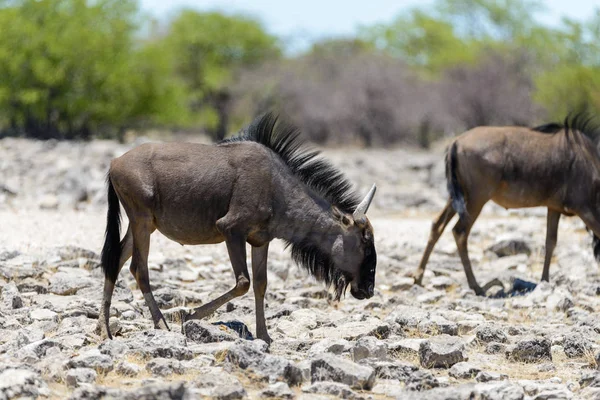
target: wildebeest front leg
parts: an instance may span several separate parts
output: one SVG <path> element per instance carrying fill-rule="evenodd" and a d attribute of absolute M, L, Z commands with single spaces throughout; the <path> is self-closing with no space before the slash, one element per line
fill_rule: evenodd
<path fill-rule="evenodd" d="M 269 243 L 261 247 L 252 247 L 252 255 L 253 287 L 255 299 L 256 323 L 256 336 L 261 339 L 270 344 L 272 341 L 267 330 L 264 312 L 264 298 L 267 286 L 267 260 Z"/>
<path fill-rule="evenodd" d="M 557 243 L 557 234 L 560 217 L 560 213 L 554 210 L 548 209 L 547 220 L 547 229 L 545 249 L 545 255 L 543 271 L 541 280 L 548 282 L 549 280 L 549 271 L 552 255 Z"/>
<path fill-rule="evenodd" d="M 249 276 L 246 261 L 246 238 L 241 235 L 230 235 L 226 239 L 226 243 L 231 263 L 233 268 L 236 281 L 235 287 L 223 295 L 212 301 L 195 309 L 193 313 L 183 316 L 183 323 L 188 320 L 193 319 L 201 319 L 212 314 L 221 306 L 233 299 L 243 295 L 248 292 L 250 285 Z"/>
<path fill-rule="evenodd" d="M 110 309 L 112 297 L 116 281 L 114 282 L 107 278 L 105 280 L 103 294 L 103 299 L 100 310 L 98 324 L 95 332 L 101 336 L 105 336 L 112 340 L 112 336 L 109 327 Z M 121 254 L 119 262 L 119 273 L 127 260 L 132 256 L 133 240 L 130 227 L 129 227 L 124 238 L 121 241 Z"/>
<path fill-rule="evenodd" d="M 418 268 L 412 275 L 416 284 L 421 285 L 426 266 L 432 251 L 447 225 L 452 218 L 456 213 L 451 204 L 450 199 L 443 210 L 433 223 L 427 245 Z"/>
<path fill-rule="evenodd" d="M 150 240 L 150 235 L 155 230 L 150 221 L 136 221 L 132 227 L 133 239 L 133 252 L 130 270 L 136 281 L 142 293 L 146 303 L 150 311 L 155 328 L 170 330 L 163 315 L 160 310 L 153 296 L 149 282 L 148 263 L 148 259 Z"/>

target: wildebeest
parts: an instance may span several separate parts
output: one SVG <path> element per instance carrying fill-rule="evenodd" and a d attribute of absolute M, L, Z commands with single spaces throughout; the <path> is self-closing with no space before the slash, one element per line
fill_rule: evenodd
<path fill-rule="evenodd" d="M 454 215 L 458 212 L 459 218 L 453 232 L 469 286 L 478 295 L 485 295 L 485 290 L 479 286 L 473 274 L 467 248 L 467 240 L 471 229 L 483 206 L 490 200 L 506 208 L 520 208 L 542 206 L 548 207 L 545 253 L 542 280 L 548 281 L 552 254 L 556 244 L 558 225 L 561 214 L 569 216 L 577 215 L 594 234 L 593 246 L 596 259 L 600 258 L 600 156 L 595 141 L 600 135 L 600 129 L 591 125 L 592 119 L 583 114 L 579 114 L 570 119 L 568 115 L 563 124 L 553 123 L 533 128 L 521 127 L 477 127 L 462 134 L 450 146 L 446 156 L 446 175 L 449 199 L 441 214 L 434 220 L 428 242 L 419 266 L 413 275 L 417 284 L 421 284 L 427 262 L 435 244 Z"/>
<path fill-rule="evenodd" d="M 108 324 L 111 299 L 117 277 L 124 263 L 132 256 L 130 269 L 144 297 L 156 328 L 169 328 L 151 292 L 147 265 L 150 235 L 156 229 L 169 238 L 183 245 L 212 244 L 225 241 L 236 280 L 235 286 L 227 293 L 183 316 L 183 320 L 205 318 L 227 302 L 246 293 L 251 285 L 246 262 L 246 242 L 251 245 L 253 280 L 256 310 L 256 336 L 270 343 L 264 316 L 264 297 L 267 285 L 267 257 L 269 242 L 275 238 L 283 239 L 290 246 L 293 259 L 319 280 L 335 287 L 335 297 L 338 301 L 349 285 L 354 297 L 358 299 L 373 297 L 376 262 L 373 230 L 366 214 L 375 192 L 375 184 L 362 202 L 353 192 L 350 184 L 337 169 L 319 157 L 319 152 L 306 149 L 297 129 L 268 113 L 256 119 L 241 136 L 213 145 L 182 143 L 144 144 L 113 160 L 108 175 L 108 207 L 106 237 L 102 253 L 102 264 L 105 275 L 103 299 L 98 326 L 99 332 L 111 337 Z M 129 226 L 124 238 L 120 240 L 120 201 L 129 219 Z"/>

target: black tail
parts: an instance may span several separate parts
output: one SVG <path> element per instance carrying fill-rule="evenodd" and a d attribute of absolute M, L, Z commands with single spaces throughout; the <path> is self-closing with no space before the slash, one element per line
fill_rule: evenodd
<path fill-rule="evenodd" d="M 457 145 L 455 141 L 451 146 L 446 157 L 446 169 L 447 187 L 454 210 L 458 213 L 460 218 L 463 219 L 468 218 L 464 193 L 458 181 L 457 174 Z"/>
<path fill-rule="evenodd" d="M 121 220 L 120 213 L 120 206 L 118 198 L 109 176 L 107 180 L 108 188 L 108 201 L 107 224 L 105 238 L 105 242 L 103 247 L 101 256 L 102 268 L 106 278 L 115 284 L 119 271 L 119 262 L 121 255 L 120 230 L 120 224 Z"/>

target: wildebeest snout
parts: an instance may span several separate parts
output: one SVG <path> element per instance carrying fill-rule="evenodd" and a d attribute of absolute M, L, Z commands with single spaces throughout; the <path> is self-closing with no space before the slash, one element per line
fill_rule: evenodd
<path fill-rule="evenodd" d="M 359 288 L 355 289 L 354 287 L 351 287 L 351 293 L 353 297 L 360 300 L 372 298 L 374 294 L 374 284 L 370 283 L 366 289 L 364 288 Z"/>

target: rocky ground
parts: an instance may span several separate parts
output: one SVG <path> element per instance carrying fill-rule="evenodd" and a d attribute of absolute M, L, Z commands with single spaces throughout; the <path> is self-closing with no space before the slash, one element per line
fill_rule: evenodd
<path fill-rule="evenodd" d="M 151 241 L 150 277 L 159 305 L 170 322 L 171 331 L 154 330 L 139 290 L 126 267 L 121 274 L 113 301 L 111 327 L 115 340 L 101 340 L 95 333 L 103 280 L 98 261 L 105 225 L 104 176 L 110 159 L 131 146 L 106 142 L 79 144 L 3 139 L 0 148 L 0 399 L 24 397 L 90 399 L 273 398 L 524 399 L 600 398 L 600 372 L 596 370 L 600 324 L 600 279 L 591 249 L 591 241 L 580 220 L 563 218 L 551 271 L 551 281 L 522 296 L 482 299 L 469 291 L 450 231 L 443 235 L 430 260 L 423 287 L 414 286 L 406 274 L 416 268 L 426 241 L 432 218 L 445 201 L 442 150 L 427 153 L 410 150 L 327 150 L 326 155 L 344 170 L 362 192 L 375 180 L 379 188 L 370 215 L 375 230 L 378 261 L 375 297 L 361 302 L 349 296 L 337 304 L 325 289 L 292 263 L 281 243 L 274 244 L 270 253 L 266 315 L 273 345 L 249 338 L 254 329 L 254 300 L 251 292 L 219 310 L 210 320 L 187 322 L 182 333 L 178 311 L 199 305 L 229 290 L 234 284 L 225 245 L 182 247 L 155 232 Z M 514 283 L 540 281 L 545 230 L 545 210 L 507 211 L 489 204 L 475 226 L 469 245 L 475 273 L 481 284 L 498 277 L 509 292 Z"/>

